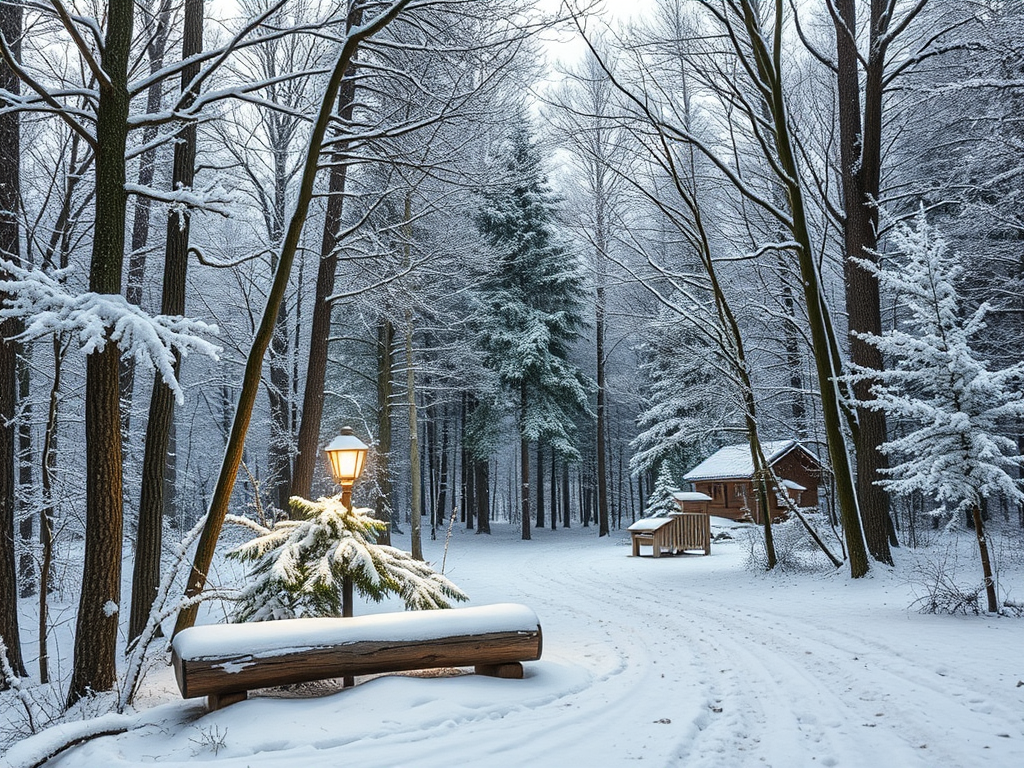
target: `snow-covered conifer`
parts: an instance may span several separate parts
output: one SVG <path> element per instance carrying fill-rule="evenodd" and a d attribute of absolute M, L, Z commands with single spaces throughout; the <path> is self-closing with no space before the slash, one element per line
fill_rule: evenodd
<path fill-rule="evenodd" d="M 955 285 L 962 269 L 939 232 L 928 222 L 923 206 L 912 225 L 898 225 L 892 240 L 904 259 L 890 268 L 876 271 L 882 284 L 899 295 L 908 314 L 902 325 L 880 336 L 862 335 L 865 340 L 879 348 L 892 362 L 886 372 L 862 371 L 858 375 L 874 381 L 868 406 L 903 419 L 911 429 L 904 435 L 885 443 L 881 448 L 895 460 L 882 484 L 897 495 L 921 491 L 938 501 L 940 513 L 948 514 L 952 524 L 964 512 L 974 519 L 991 611 L 996 611 L 994 584 L 988 560 L 980 508 L 985 499 L 1002 496 L 1020 504 L 1024 495 L 1011 472 L 1022 464 L 1016 443 L 1004 433 L 1008 422 L 1024 417 L 1024 398 L 1021 391 L 1024 363 L 993 372 L 972 346 L 972 340 L 985 326 L 985 317 L 993 308 L 987 302 L 965 317 Z"/>
<path fill-rule="evenodd" d="M 347 576 L 362 594 L 378 602 L 389 594 L 399 595 L 409 609 L 449 608 L 452 601 L 466 601 L 468 597 L 451 582 L 428 565 L 395 548 L 376 544 L 376 537 L 387 524 L 373 518 L 373 509 L 344 507 L 339 497 L 321 498 L 314 502 L 292 496 L 290 503 L 295 520 L 281 520 L 270 529 L 246 518 L 230 516 L 227 521 L 252 529 L 258 536 L 229 552 L 227 556 L 253 563 L 250 574 L 254 581 L 244 589 L 235 609 L 234 618 L 239 621 L 257 621 L 301 617 L 342 616 L 342 581 Z"/>
<path fill-rule="evenodd" d="M 672 495 L 679 490 L 673 480 L 671 472 L 667 462 L 662 462 L 653 490 L 647 502 L 645 512 L 646 516 L 664 516 L 679 509 Z"/>

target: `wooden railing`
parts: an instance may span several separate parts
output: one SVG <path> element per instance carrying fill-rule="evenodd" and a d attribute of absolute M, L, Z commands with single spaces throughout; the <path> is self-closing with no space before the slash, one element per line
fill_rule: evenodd
<path fill-rule="evenodd" d="M 710 554 L 711 543 L 709 515 L 704 513 L 678 512 L 663 518 L 650 518 L 638 521 L 629 528 L 632 539 L 632 555 L 639 556 L 639 546 L 652 546 L 652 557 L 659 557 L 664 550 L 674 553 L 703 548 L 705 556 Z"/>

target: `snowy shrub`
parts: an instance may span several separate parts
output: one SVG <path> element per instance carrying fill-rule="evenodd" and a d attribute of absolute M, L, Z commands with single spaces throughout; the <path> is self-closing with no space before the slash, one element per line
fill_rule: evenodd
<path fill-rule="evenodd" d="M 777 559 L 776 570 L 789 571 L 806 571 L 827 569 L 831 567 L 803 525 L 795 517 L 787 521 L 773 524 L 772 528 L 774 545 Z M 768 559 L 762 527 L 758 526 L 750 526 L 740 529 L 745 533 L 748 550 L 745 564 L 748 570 L 759 572 L 768 571 Z M 820 516 L 806 515 L 809 521 L 815 520 Z"/>
<path fill-rule="evenodd" d="M 386 524 L 373 518 L 369 509 L 344 507 L 339 497 L 321 498 L 314 502 L 292 496 L 290 504 L 294 519 L 280 521 L 269 528 L 246 518 L 228 516 L 227 521 L 250 528 L 257 537 L 229 551 L 228 557 L 253 563 L 250 574 L 254 581 L 243 589 L 234 612 L 235 621 L 256 621 L 300 617 L 340 616 L 342 612 L 342 581 L 347 576 L 362 594 L 378 602 L 389 594 L 400 595 L 408 609 L 449 608 L 452 602 L 469 599 L 459 588 L 427 564 L 396 548 L 377 544 L 376 536 L 385 530 Z"/>
<path fill-rule="evenodd" d="M 954 550 L 948 548 L 941 558 L 923 558 L 914 568 L 911 582 L 918 596 L 910 606 L 925 614 L 980 615 L 981 611 L 979 599 L 985 588 L 983 581 L 966 587 L 958 583 L 958 558 Z"/>

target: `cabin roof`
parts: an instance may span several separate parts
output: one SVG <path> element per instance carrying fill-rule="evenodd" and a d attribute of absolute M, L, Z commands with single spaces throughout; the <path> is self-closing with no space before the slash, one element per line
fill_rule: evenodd
<path fill-rule="evenodd" d="M 724 446 L 684 475 L 684 479 L 691 482 L 696 481 L 742 478 L 750 478 L 753 474 L 753 465 L 750 454 L 749 444 L 743 444 Z M 762 442 L 762 448 L 769 465 L 772 465 L 795 448 L 801 450 L 817 464 L 818 460 L 812 453 L 795 439 Z"/>
<path fill-rule="evenodd" d="M 671 494 L 674 500 L 682 502 L 708 502 L 712 501 L 712 498 L 706 494 L 699 492 L 693 492 L 675 491 Z"/>

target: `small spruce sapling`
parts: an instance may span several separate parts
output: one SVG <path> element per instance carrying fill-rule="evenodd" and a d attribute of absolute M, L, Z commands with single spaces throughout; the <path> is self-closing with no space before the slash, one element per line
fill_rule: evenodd
<path fill-rule="evenodd" d="M 293 496 L 290 500 L 293 519 L 280 521 L 269 528 L 246 518 L 229 516 L 226 521 L 251 529 L 257 537 L 229 551 L 228 557 L 252 563 L 250 575 L 254 581 L 243 589 L 234 611 L 235 621 L 258 621 L 302 617 L 342 616 L 342 582 L 347 575 L 360 593 L 376 602 L 391 594 L 401 596 L 408 610 L 449 608 L 452 602 L 466 601 L 468 597 L 455 585 L 428 565 L 395 548 L 377 544 L 376 537 L 385 530 L 386 523 L 374 519 L 372 509 L 344 507 L 339 496 L 312 501 Z"/>
<path fill-rule="evenodd" d="M 990 613 L 998 611 L 994 579 L 980 510 L 984 500 L 998 495 L 1020 504 L 1024 497 L 1014 475 L 1021 462 L 1016 443 L 1005 434 L 1005 427 L 1024 417 L 1024 398 L 1021 391 L 1024 363 L 993 372 L 972 346 L 972 340 L 985 326 L 985 316 L 993 310 L 987 302 L 965 318 L 955 286 L 962 270 L 940 234 L 927 220 L 923 206 L 913 225 L 899 225 L 892 236 L 897 250 L 905 256 L 901 263 L 883 271 L 864 261 L 884 285 L 901 297 L 908 317 L 900 326 L 879 337 L 865 333 L 862 338 L 879 348 L 892 363 L 885 371 L 858 371 L 856 375 L 872 382 L 872 399 L 864 405 L 903 419 L 911 429 L 905 435 L 883 444 L 880 449 L 897 459 L 880 484 L 893 493 L 904 495 L 920 491 L 933 497 L 940 505 L 938 512 L 949 515 L 951 525 L 965 513 L 973 519 Z"/>
<path fill-rule="evenodd" d="M 654 488 L 648 500 L 645 510 L 645 514 L 650 517 L 664 516 L 680 510 L 673 496 L 678 490 L 674 483 L 667 462 L 662 461 Z"/>

